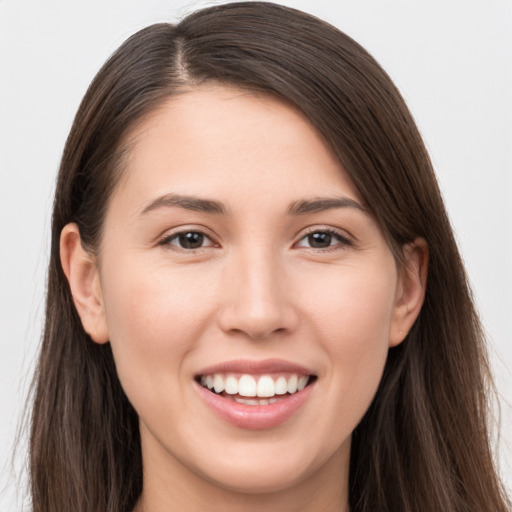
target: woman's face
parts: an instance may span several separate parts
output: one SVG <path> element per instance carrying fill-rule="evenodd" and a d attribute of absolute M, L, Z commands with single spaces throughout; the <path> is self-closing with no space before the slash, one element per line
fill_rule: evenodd
<path fill-rule="evenodd" d="M 103 314 L 100 332 L 110 340 L 122 386 L 140 418 L 145 480 L 169 475 L 181 482 L 198 481 L 221 488 L 249 492 L 280 491 L 321 477 L 339 484 L 347 474 L 351 434 L 371 402 L 381 378 L 389 346 L 401 342 L 404 287 L 389 247 L 350 179 L 313 127 L 297 111 L 274 99 L 211 84 L 175 96 L 137 127 L 129 138 L 132 146 L 125 173 L 108 206 L 100 252 L 98 300 Z"/>

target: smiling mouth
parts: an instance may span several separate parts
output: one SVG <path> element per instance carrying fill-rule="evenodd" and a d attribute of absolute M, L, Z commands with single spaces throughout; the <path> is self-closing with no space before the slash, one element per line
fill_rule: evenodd
<path fill-rule="evenodd" d="M 246 405 L 261 406 L 271 405 L 298 393 L 311 384 L 317 379 L 315 375 L 290 374 L 284 375 L 262 375 L 213 373 L 215 374 L 201 375 L 196 377 L 196 381 L 204 388 L 215 394 L 234 402 Z"/>

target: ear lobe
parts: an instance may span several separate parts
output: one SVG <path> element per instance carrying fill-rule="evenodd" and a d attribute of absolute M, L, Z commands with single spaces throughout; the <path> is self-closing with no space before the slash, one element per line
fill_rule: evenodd
<path fill-rule="evenodd" d="M 405 262 L 403 268 L 399 272 L 393 317 L 390 332 L 390 347 L 396 346 L 404 340 L 419 314 L 425 297 L 428 269 L 428 257 L 429 255 L 427 243 L 423 238 L 418 238 L 413 242 L 404 246 L 403 251 Z"/>
<path fill-rule="evenodd" d="M 69 223 L 62 229 L 60 240 L 60 254 L 61 264 L 69 284 L 74 303 L 81 320 L 83 328 L 96 343 L 106 343 L 109 339 L 98 269 L 95 256 L 83 248 L 78 227 L 75 223 Z"/>

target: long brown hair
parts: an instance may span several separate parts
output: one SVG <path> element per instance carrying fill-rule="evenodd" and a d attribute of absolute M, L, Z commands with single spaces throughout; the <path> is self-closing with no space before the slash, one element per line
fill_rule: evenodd
<path fill-rule="evenodd" d="M 82 328 L 59 260 L 59 239 L 62 228 L 69 222 L 77 222 L 84 243 L 90 251 L 98 251 L 107 202 L 123 170 L 123 159 L 129 149 L 122 146 L 128 130 L 172 95 L 201 82 L 212 81 L 278 97 L 301 110 L 327 141 L 377 220 L 399 264 L 403 246 L 421 236 L 428 242 L 430 256 L 428 284 L 423 309 L 404 343 L 390 350 L 377 396 L 353 434 L 350 468 L 350 507 L 353 512 L 473 511 L 505 512 L 509 505 L 496 473 L 490 449 L 488 398 L 490 379 L 482 331 L 473 303 L 468 283 L 426 149 L 406 105 L 388 76 L 365 50 L 339 30 L 311 16 L 289 8 L 262 2 L 244 2 L 208 8 L 190 15 L 177 24 L 157 24 L 142 30 L 127 40 L 105 64 L 91 84 L 81 104 L 65 147 L 58 179 L 54 205 L 45 330 L 35 382 L 30 451 L 33 512 L 127 512 L 133 508 L 142 488 L 142 462 L 137 416 L 119 384 L 110 346 L 93 343 Z"/>

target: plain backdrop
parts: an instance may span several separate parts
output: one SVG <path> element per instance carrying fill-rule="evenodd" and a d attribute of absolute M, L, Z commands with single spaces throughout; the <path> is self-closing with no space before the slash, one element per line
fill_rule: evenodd
<path fill-rule="evenodd" d="M 512 489 L 512 71 L 512 0 L 335 0 L 291 1 L 280 2 L 312 13 L 336 25 L 366 47 L 391 75 L 407 100 L 430 151 L 490 342 L 491 357 L 501 398 L 501 439 L 496 441 L 496 451 L 508 489 Z M 146 25 L 161 21 L 171 21 L 211 2 L 175 0 L 117 1 L 40 1 L 0 0 L 0 508 L 1 512 L 22 510 L 23 482 L 21 473 L 26 446 L 22 430 L 18 457 L 12 467 L 11 454 L 18 424 L 27 424 L 22 415 L 25 397 L 40 339 L 44 309 L 44 287 L 49 248 L 50 213 L 54 183 L 62 149 L 75 112 L 89 82 L 108 56 L 132 33 Z"/>

